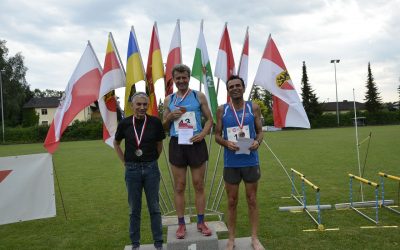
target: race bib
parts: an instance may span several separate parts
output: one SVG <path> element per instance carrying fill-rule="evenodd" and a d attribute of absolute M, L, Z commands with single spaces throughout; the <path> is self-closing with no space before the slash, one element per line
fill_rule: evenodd
<path fill-rule="evenodd" d="M 195 116 L 195 112 L 191 111 L 187 111 L 178 119 L 174 121 L 174 128 L 177 133 L 178 133 L 179 129 L 179 124 L 181 123 L 185 123 L 193 127 L 193 131 L 197 131 L 197 126 Z"/>
<path fill-rule="evenodd" d="M 228 141 L 237 142 L 237 139 L 239 136 L 240 129 L 239 126 L 235 126 L 237 127 L 228 127 L 227 129 L 227 133 Z M 244 125 L 246 126 L 243 126 L 242 132 L 244 132 L 244 138 L 250 138 L 250 136 L 249 125 Z"/>

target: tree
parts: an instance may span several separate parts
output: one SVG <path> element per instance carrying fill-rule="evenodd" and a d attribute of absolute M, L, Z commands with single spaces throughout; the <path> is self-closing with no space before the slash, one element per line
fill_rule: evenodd
<path fill-rule="evenodd" d="M 160 97 L 159 101 L 157 109 L 158 107 L 158 115 L 161 120 L 162 120 L 163 116 L 164 109 L 164 105 Z"/>
<path fill-rule="evenodd" d="M 309 119 L 311 120 L 318 117 L 322 114 L 322 108 L 320 103 L 319 103 L 315 93 L 310 84 L 308 78 L 306 66 L 304 61 L 303 60 L 302 73 L 302 78 L 301 82 L 302 86 L 301 88 L 302 92 L 301 94 L 304 108 L 307 114 Z"/>
<path fill-rule="evenodd" d="M 34 89 L 33 94 L 34 97 L 59 97 L 61 98 L 64 93 L 64 91 L 60 91 L 56 90 L 47 89 L 43 91 L 42 91 L 39 89 Z"/>
<path fill-rule="evenodd" d="M 25 77 L 27 69 L 24 65 L 24 58 L 21 53 L 17 53 L 17 54 L 13 56 L 8 58 L 8 49 L 6 46 L 6 40 L 0 40 L 0 70 L 2 71 L 3 95 L 4 99 L 3 103 L 4 107 L 4 114 L 5 124 L 9 126 L 13 126 L 21 124 L 22 120 L 23 105 L 34 96 L 30 89 L 26 81 Z"/>
<path fill-rule="evenodd" d="M 253 100 L 255 99 L 260 100 L 262 99 L 260 91 L 260 87 L 256 85 L 254 85 L 252 92 L 250 94 L 250 99 Z"/>
<path fill-rule="evenodd" d="M 367 91 L 365 96 L 366 104 L 365 102 L 366 109 L 368 112 L 375 113 L 380 110 L 382 106 L 380 94 L 379 95 L 378 89 L 374 80 L 370 65 L 370 61 L 368 64 L 368 72 L 366 85 Z"/>

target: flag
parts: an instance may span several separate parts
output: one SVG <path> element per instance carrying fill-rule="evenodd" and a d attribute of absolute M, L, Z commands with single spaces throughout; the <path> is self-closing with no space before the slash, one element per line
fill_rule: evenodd
<path fill-rule="evenodd" d="M 158 35 L 157 24 L 155 23 L 153 27 L 150 44 L 147 65 L 146 73 L 147 87 L 146 89 L 149 96 L 149 105 L 147 113 L 154 116 L 158 116 L 157 102 L 155 93 L 155 89 L 154 85 L 157 80 L 164 77 L 164 69 Z"/>
<path fill-rule="evenodd" d="M 99 108 L 103 122 L 103 139 L 106 144 L 113 147 L 113 143 L 114 137 L 118 123 L 116 110 L 117 106 L 114 90 L 115 89 L 125 86 L 125 73 L 123 69 L 122 64 L 119 59 L 118 53 L 111 31 L 109 34 L 104 63 L 104 66 L 99 95 L 99 101 L 98 99 Z"/>
<path fill-rule="evenodd" d="M 103 141 L 108 145 L 113 148 L 113 143 L 118 124 L 117 113 L 117 102 L 114 90 L 110 91 L 110 92 L 103 96 L 98 100 L 99 108 L 103 121 Z"/>
<path fill-rule="evenodd" d="M 217 77 L 226 83 L 230 76 L 236 73 L 234 59 L 231 46 L 228 29 L 227 28 L 227 23 L 225 23 L 225 25 L 221 39 L 218 52 L 216 65 L 215 70 L 215 76 Z"/>
<path fill-rule="evenodd" d="M 178 18 L 176 25 L 171 42 L 169 52 L 167 59 L 165 77 L 165 96 L 167 96 L 173 93 L 173 88 L 172 71 L 173 67 L 177 64 L 182 64 L 181 45 L 180 23 L 179 19 Z"/>
<path fill-rule="evenodd" d="M 208 52 L 203 32 L 203 21 L 202 21 L 198 40 L 196 48 L 194 60 L 192 70 L 192 76 L 197 79 L 204 84 L 204 88 L 205 94 L 207 98 L 208 104 L 211 110 L 214 122 L 216 122 L 216 111 L 218 107 L 216 91 L 215 90 L 212 71 L 208 55 Z"/>
<path fill-rule="evenodd" d="M 129 103 L 129 98 L 132 94 L 136 92 L 135 84 L 140 81 L 144 79 L 144 71 L 143 64 L 140 52 L 135 33 L 133 25 L 132 26 L 129 37 L 127 57 L 126 74 L 126 85 L 125 94 L 124 109 L 125 117 L 129 116 L 133 114 L 133 112 Z"/>
<path fill-rule="evenodd" d="M 238 74 L 243 80 L 245 84 L 245 86 L 247 86 L 248 78 L 248 64 L 249 46 L 249 37 L 248 28 L 247 26 L 243 47 L 239 64 Z"/>
<path fill-rule="evenodd" d="M 52 217 L 56 216 L 54 184 L 52 158 L 51 154 L 46 153 L 40 154 L 24 155 L 4 157 L 0 157 L 0 225 L 23 221 Z"/>
<path fill-rule="evenodd" d="M 297 93 L 290 78 L 289 74 L 278 50 L 271 36 L 269 36 L 262 58 L 255 77 L 254 84 L 261 86 L 268 90 L 273 96 L 273 106 L 274 126 L 279 128 L 286 127 L 295 127 L 310 128 L 310 123 Z"/>
<path fill-rule="evenodd" d="M 44 143 L 44 146 L 49 153 L 54 153 L 58 147 L 62 134 L 70 123 L 71 123 L 76 115 L 83 109 L 98 99 L 101 80 L 102 70 L 97 58 L 89 42 L 67 85 L 64 95 L 57 109 L 52 123 L 50 127 Z"/>

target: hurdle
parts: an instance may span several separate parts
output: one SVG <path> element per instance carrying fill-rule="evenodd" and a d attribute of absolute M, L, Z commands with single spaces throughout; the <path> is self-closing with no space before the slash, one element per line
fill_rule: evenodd
<path fill-rule="evenodd" d="M 384 179 L 386 178 L 390 180 L 398 181 L 400 187 L 400 177 L 392 175 L 387 174 L 382 172 L 379 172 L 378 174 L 380 177 L 381 189 L 381 193 L 382 201 L 381 206 L 395 213 L 400 214 L 400 211 L 392 208 L 392 207 L 387 206 L 384 201 L 384 194 L 385 196 L 384 187 Z"/>
<path fill-rule="evenodd" d="M 351 174 L 347 174 L 350 178 L 349 187 L 350 185 L 350 208 L 355 211 L 359 214 L 363 216 L 363 217 L 376 224 L 380 223 L 379 222 L 378 202 L 378 194 L 379 184 L 376 183 L 368 180 L 364 178 Z M 352 187 L 353 179 L 358 180 L 358 181 L 373 187 L 375 188 L 375 220 L 363 213 L 353 205 L 353 189 Z"/>
<path fill-rule="evenodd" d="M 291 167 L 291 197 L 298 202 L 302 206 L 297 206 L 279 207 L 279 211 L 305 211 L 307 214 L 317 226 L 320 231 L 324 230 L 324 225 L 322 224 L 321 211 L 323 209 L 330 209 L 332 205 L 320 205 L 320 188 L 307 179 L 305 175 L 296 170 Z M 311 187 L 316 193 L 316 205 L 308 206 L 307 204 L 305 183 L 306 184 Z M 296 188 L 294 184 L 294 180 L 296 175 L 300 177 L 301 181 L 302 197 L 295 194 Z M 317 219 L 309 212 L 317 210 Z"/>

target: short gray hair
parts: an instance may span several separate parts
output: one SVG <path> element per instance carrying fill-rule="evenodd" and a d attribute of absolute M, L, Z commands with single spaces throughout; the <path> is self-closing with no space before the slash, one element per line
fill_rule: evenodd
<path fill-rule="evenodd" d="M 147 94 L 144 92 L 137 92 L 133 94 L 129 99 L 129 100 L 131 103 L 135 102 L 137 98 L 142 97 L 144 97 L 147 101 L 148 102 L 149 102 L 149 98 Z"/>

